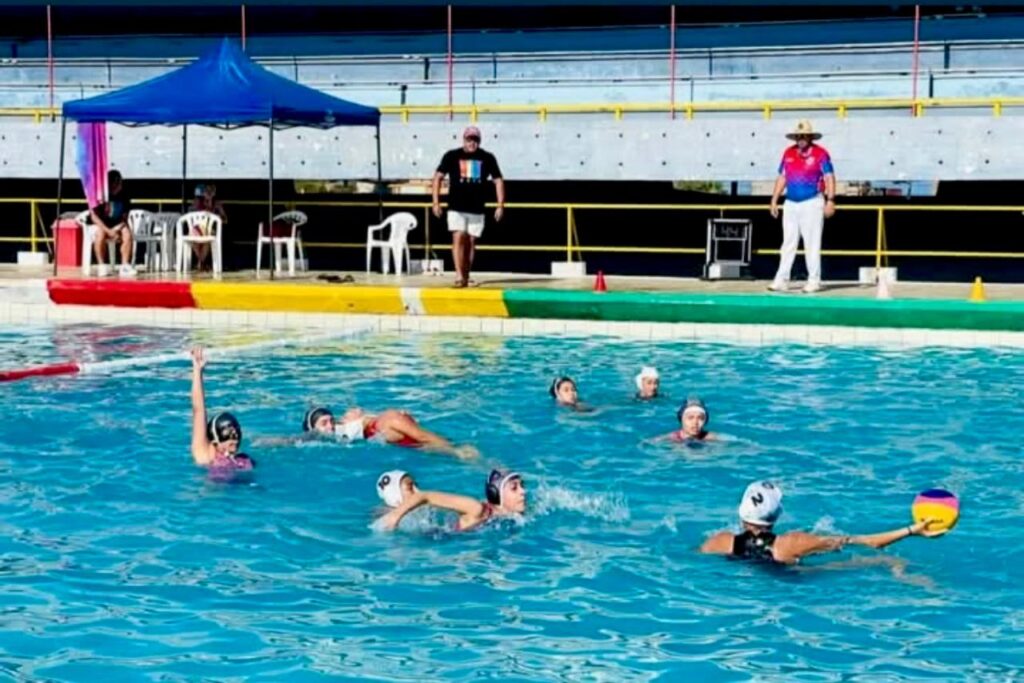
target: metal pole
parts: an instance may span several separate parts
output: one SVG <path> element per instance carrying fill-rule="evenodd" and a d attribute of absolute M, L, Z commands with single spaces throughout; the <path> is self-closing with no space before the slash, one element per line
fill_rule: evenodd
<path fill-rule="evenodd" d="M 63 172 L 65 159 L 66 125 L 67 119 L 62 116 L 60 142 L 58 181 L 56 209 L 56 215 L 58 222 L 61 216 L 62 202 L 63 178 Z M 54 258 L 53 273 L 55 277 L 57 274 L 57 259 L 55 254 Z M 55 230 L 53 237 L 56 241 L 56 231 Z M 83 233 L 83 240 L 86 238 Z M 56 250 L 56 242 L 54 244 Z"/>
<path fill-rule="evenodd" d="M 54 64 L 53 52 L 52 29 L 52 13 L 51 6 L 47 5 L 46 11 L 47 21 L 47 55 L 48 77 L 49 99 L 49 107 L 51 111 L 51 119 L 52 121 L 55 99 L 55 87 Z"/>
<path fill-rule="evenodd" d="M 453 45 L 452 36 L 452 6 L 449 4 L 447 8 L 447 74 L 448 96 L 449 120 L 453 119 L 453 54 L 452 49 Z"/>
<path fill-rule="evenodd" d="M 670 62 L 670 118 L 675 120 L 675 92 L 676 70 L 676 6 L 673 4 L 670 9 L 670 54 L 669 58 Z"/>
<path fill-rule="evenodd" d="M 187 178 L 187 123 L 182 126 L 182 161 L 181 184 L 181 211 L 183 215 L 187 210 L 187 192 L 186 188 Z"/>
<path fill-rule="evenodd" d="M 269 147 L 268 160 L 269 173 L 268 174 L 268 216 L 267 220 L 268 232 L 271 238 L 270 245 L 270 276 L 272 280 L 274 279 L 276 264 L 274 243 L 273 240 L 273 202 L 274 194 L 273 190 L 274 178 L 274 122 L 272 117 L 269 122 L 268 147 Z"/>
<path fill-rule="evenodd" d="M 914 26 L 913 51 L 912 56 L 912 99 L 914 103 L 912 110 L 913 116 L 917 114 L 918 79 L 919 63 L 919 38 L 920 16 L 920 5 L 915 5 Z"/>
<path fill-rule="evenodd" d="M 246 49 L 246 39 L 247 35 L 246 26 L 246 7 L 243 3 L 241 6 L 241 38 L 242 50 L 245 51 Z"/>
<path fill-rule="evenodd" d="M 384 192 L 382 176 L 381 136 L 379 118 L 376 127 L 376 144 L 377 166 L 377 183 L 378 205 L 378 221 L 383 223 L 383 196 Z"/>

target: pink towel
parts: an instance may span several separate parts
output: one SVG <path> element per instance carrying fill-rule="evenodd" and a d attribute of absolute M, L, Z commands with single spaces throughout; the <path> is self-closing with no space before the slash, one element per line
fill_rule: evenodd
<path fill-rule="evenodd" d="M 107 177 L 108 165 L 106 123 L 78 122 L 76 154 L 76 163 L 89 207 L 93 208 L 106 202 L 108 197 Z"/>

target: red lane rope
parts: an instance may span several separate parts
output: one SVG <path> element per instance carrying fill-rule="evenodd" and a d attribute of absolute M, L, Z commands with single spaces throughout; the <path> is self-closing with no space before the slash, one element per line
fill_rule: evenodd
<path fill-rule="evenodd" d="M 32 377 L 76 374 L 81 371 L 81 367 L 79 363 L 73 362 L 67 362 L 5 371 L 0 371 L 0 382 L 9 382 Z"/>

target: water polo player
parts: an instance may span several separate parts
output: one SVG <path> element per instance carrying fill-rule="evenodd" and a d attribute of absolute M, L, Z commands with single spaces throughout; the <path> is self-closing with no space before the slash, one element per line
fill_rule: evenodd
<path fill-rule="evenodd" d="M 455 446 L 447 439 L 420 426 L 410 414 L 404 411 L 389 409 L 377 414 L 370 414 L 357 407 L 350 408 L 338 421 L 327 407 L 314 407 L 305 414 L 303 424 L 304 431 L 313 434 L 332 435 L 351 442 L 378 438 L 391 445 L 426 449 L 455 455 L 461 458 L 473 458 L 479 454 L 472 446 Z"/>
<path fill-rule="evenodd" d="M 213 470 L 240 471 L 252 470 L 256 464 L 248 455 L 238 452 L 243 434 L 238 420 L 229 412 L 220 412 L 207 421 L 203 380 L 203 370 L 206 364 L 202 347 L 196 345 L 191 352 L 193 365 L 191 397 L 193 418 L 191 452 L 196 464 Z"/>
<path fill-rule="evenodd" d="M 676 414 L 681 428 L 662 437 L 675 442 L 713 441 L 718 439 L 717 435 L 706 430 L 709 414 L 702 399 L 695 397 L 690 397 L 679 409 Z"/>
<path fill-rule="evenodd" d="M 782 491 L 778 486 L 766 481 L 751 483 L 744 493 L 738 509 L 743 531 L 739 534 L 720 532 L 710 537 L 699 550 L 703 553 L 724 555 L 735 558 L 784 564 L 794 564 L 809 555 L 838 551 L 847 545 L 861 545 L 879 549 L 909 537 L 917 535 L 929 537 L 939 535 L 944 531 L 928 530 L 933 521 L 929 519 L 891 531 L 869 535 L 849 536 L 827 536 L 798 531 L 775 534 L 774 526 L 782 511 Z"/>
<path fill-rule="evenodd" d="M 640 369 L 642 370 L 635 377 L 636 392 L 635 398 L 639 400 L 651 400 L 659 397 L 660 381 L 660 375 L 655 367 L 645 366 Z"/>
<path fill-rule="evenodd" d="M 457 513 L 458 517 L 454 527 L 458 531 L 474 530 L 494 520 L 523 514 L 526 509 L 527 498 L 525 486 L 520 473 L 492 470 L 485 483 L 485 500 L 481 501 L 462 495 L 448 493 L 417 490 L 412 482 L 413 490 L 408 493 L 400 490 L 401 502 L 380 521 L 381 529 L 393 530 L 408 513 L 424 505 Z M 392 494 L 392 500 L 398 499 L 396 494 Z"/>

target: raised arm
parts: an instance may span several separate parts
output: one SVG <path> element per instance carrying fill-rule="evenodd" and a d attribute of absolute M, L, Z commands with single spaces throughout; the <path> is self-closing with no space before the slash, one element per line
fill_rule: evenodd
<path fill-rule="evenodd" d="M 400 506 L 391 511 L 381 518 L 381 527 L 386 530 L 393 530 L 407 514 L 421 506 L 427 505 L 459 514 L 461 526 L 465 527 L 477 523 L 483 515 L 483 506 L 480 502 L 466 496 L 430 491 L 419 491 L 406 498 Z"/>
<path fill-rule="evenodd" d="M 202 347 L 197 346 L 192 349 L 192 362 L 193 360 L 191 397 L 192 407 L 192 437 L 191 450 L 194 461 L 199 465 L 207 465 L 211 460 L 211 444 L 208 438 L 206 428 L 207 422 L 203 381 L 203 370 L 206 364 Z"/>

